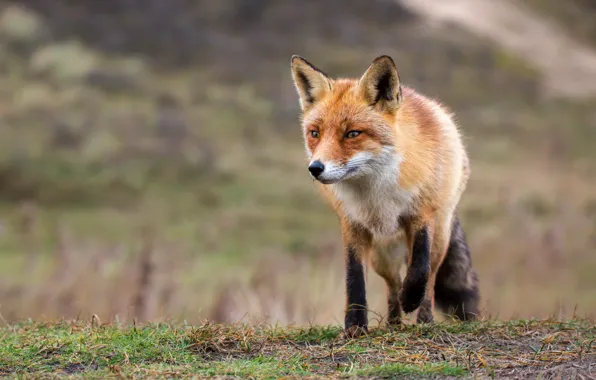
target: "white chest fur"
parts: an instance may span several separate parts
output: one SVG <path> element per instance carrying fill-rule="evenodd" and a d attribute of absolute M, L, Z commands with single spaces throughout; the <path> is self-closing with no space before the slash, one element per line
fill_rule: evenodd
<path fill-rule="evenodd" d="M 346 181 L 333 185 L 336 196 L 342 203 L 343 210 L 346 216 L 354 222 L 361 225 L 371 231 L 374 237 L 381 238 L 389 238 L 395 236 L 399 229 L 399 217 L 410 214 L 416 196 L 415 192 L 399 188 L 398 182 L 399 168 L 399 162 L 395 162 L 394 165 L 387 165 L 373 175 L 358 178 L 352 181 Z"/>

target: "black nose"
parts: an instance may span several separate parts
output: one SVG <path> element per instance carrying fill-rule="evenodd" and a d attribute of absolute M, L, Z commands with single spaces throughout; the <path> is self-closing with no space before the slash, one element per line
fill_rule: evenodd
<path fill-rule="evenodd" d="M 308 168 L 311 174 L 316 178 L 325 170 L 325 166 L 318 160 L 311 163 Z"/>

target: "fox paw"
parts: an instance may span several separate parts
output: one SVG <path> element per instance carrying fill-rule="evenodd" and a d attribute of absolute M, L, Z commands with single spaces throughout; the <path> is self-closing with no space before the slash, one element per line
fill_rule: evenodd
<path fill-rule="evenodd" d="M 421 324 L 424 323 L 432 323 L 434 319 L 432 311 L 431 301 L 427 299 L 426 299 L 420 305 L 417 317 L 417 323 Z"/>
<path fill-rule="evenodd" d="M 346 339 L 350 339 L 357 338 L 363 335 L 366 335 L 368 332 L 367 326 L 362 326 L 352 325 L 344 330 L 344 338 Z"/>
<path fill-rule="evenodd" d="M 402 308 L 405 313 L 410 313 L 417 309 L 421 304 L 424 298 L 426 287 L 427 282 L 425 277 L 421 276 L 414 279 L 410 278 L 406 278 L 403 286 L 399 294 L 399 298 L 400 302 Z"/>

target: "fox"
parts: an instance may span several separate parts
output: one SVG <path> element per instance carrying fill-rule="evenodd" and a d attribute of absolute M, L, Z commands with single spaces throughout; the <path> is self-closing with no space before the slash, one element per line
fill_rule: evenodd
<path fill-rule="evenodd" d="M 479 301 L 478 276 L 473 266 L 469 245 L 458 215 L 458 206 L 471 172 L 469 158 L 453 112 L 438 100 L 428 97 L 401 83 L 394 60 L 388 54 L 376 57 L 360 78 L 332 78 L 301 56 L 294 54 L 291 58 L 291 75 L 299 98 L 300 118 L 308 164 L 308 171 L 319 191 L 338 216 L 345 261 L 345 287 L 346 301 L 344 329 L 345 336 L 352 337 L 368 332 L 366 283 L 370 266 L 385 281 L 387 292 L 387 325 L 395 326 L 403 323 L 402 310 L 406 315 L 418 310 L 415 323 L 432 323 L 434 307 L 462 321 L 479 319 Z M 407 268 L 403 283 L 399 271 L 405 262 Z M 399 247 L 405 247 L 406 254 L 400 253 Z"/>

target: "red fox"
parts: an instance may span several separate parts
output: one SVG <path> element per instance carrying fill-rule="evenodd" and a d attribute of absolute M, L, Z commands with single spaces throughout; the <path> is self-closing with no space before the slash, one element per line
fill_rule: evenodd
<path fill-rule="evenodd" d="M 367 331 L 366 269 L 369 265 L 387 282 L 388 322 L 391 326 L 402 322 L 401 310 L 408 314 L 418 309 L 417 323 L 433 322 L 434 303 L 444 311 L 462 320 L 477 319 L 479 296 L 477 274 L 474 270 L 466 238 L 457 216 L 457 207 L 470 175 L 469 160 L 459 132 L 451 113 L 445 106 L 401 84 L 394 61 L 387 55 L 376 58 L 360 79 L 333 79 L 302 57 L 294 55 L 291 60 L 292 76 L 299 98 L 306 151 L 309 161 L 308 169 L 312 178 L 316 180 L 320 190 L 334 208 L 340 220 L 346 267 L 346 291 L 345 332 L 347 336 L 355 336 Z M 402 284 L 399 272 L 402 259 L 395 248 L 404 242 L 408 251 L 406 275 Z"/>

